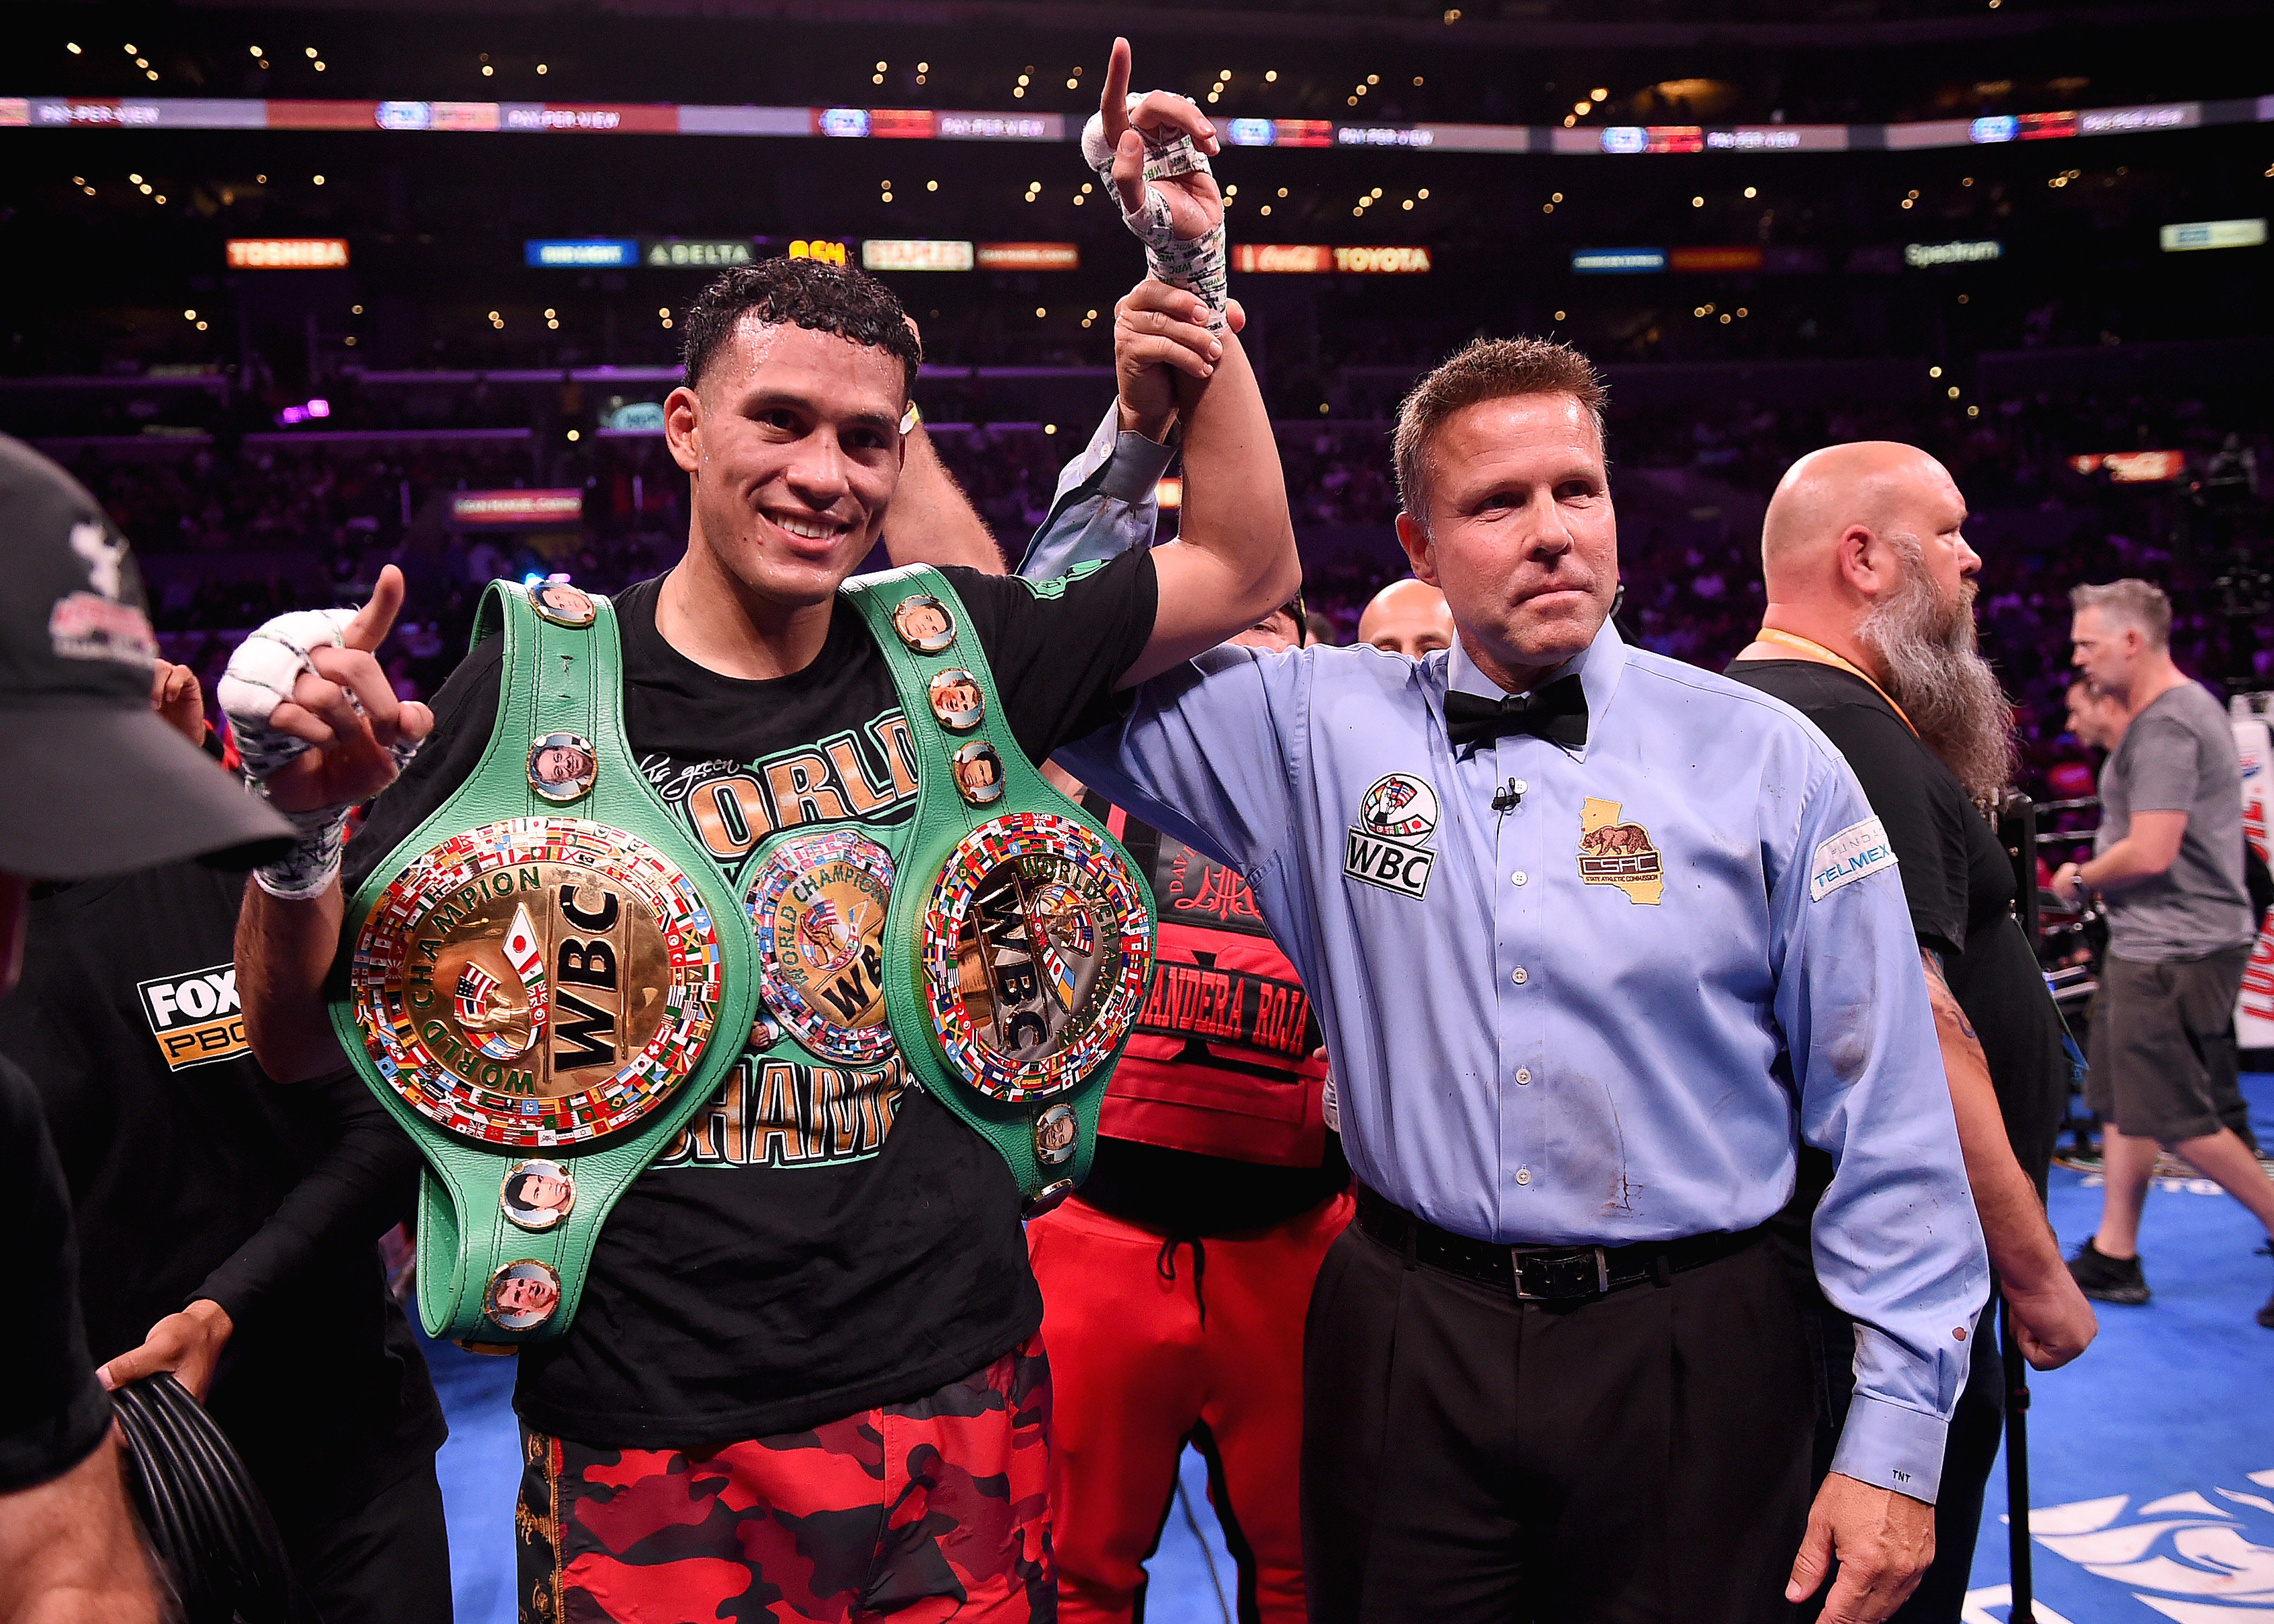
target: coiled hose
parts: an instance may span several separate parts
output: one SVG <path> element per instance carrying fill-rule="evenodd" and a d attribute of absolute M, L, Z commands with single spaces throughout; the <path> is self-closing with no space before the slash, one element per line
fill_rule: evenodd
<path fill-rule="evenodd" d="M 292 1576 L 277 1528 L 257 1487 L 226 1436 L 170 1372 L 162 1372 L 124 1386 L 113 1397 L 130 1462 L 129 1482 L 148 1537 L 180 1599 L 184 1624 L 322 1624 L 319 1615 Z"/>

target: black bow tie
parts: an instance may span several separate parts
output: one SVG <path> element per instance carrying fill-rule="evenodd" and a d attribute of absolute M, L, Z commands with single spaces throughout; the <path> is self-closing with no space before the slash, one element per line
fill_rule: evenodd
<path fill-rule="evenodd" d="M 1587 733 L 1587 705 L 1581 680 L 1576 673 L 1558 680 L 1528 695 L 1488 700 L 1459 691 L 1448 691 L 1444 703 L 1449 741 L 1457 753 L 1510 733 L 1539 737 L 1565 748 L 1584 748 Z"/>

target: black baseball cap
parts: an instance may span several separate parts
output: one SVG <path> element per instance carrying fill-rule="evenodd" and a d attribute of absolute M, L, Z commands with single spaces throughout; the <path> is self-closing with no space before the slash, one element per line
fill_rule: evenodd
<path fill-rule="evenodd" d="M 225 867 L 247 868 L 284 853 L 294 839 L 290 825 L 153 710 L 151 694 L 157 650 L 139 568 L 125 541 L 89 492 L 58 466 L 20 441 L 0 435 L 0 726 L 11 765 L 0 774 L 0 870 L 35 879 L 72 880 L 124 873 L 194 855 Z"/>

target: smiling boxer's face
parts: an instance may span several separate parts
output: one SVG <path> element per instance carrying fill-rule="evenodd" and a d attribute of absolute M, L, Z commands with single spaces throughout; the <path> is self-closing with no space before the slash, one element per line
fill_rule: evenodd
<path fill-rule="evenodd" d="M 691 476 L 694 516 L 689 544 L 708 549 L 729 576 L 756 597 L 793 608 L 825 601 L 873 546 L 900 473 L 907 373 L 900 357 L 835 335 L 789 325 L 767 325 L 746 315 L 705 368 L 697 388 L 676 388 L 666 403 L 666 432 L 673 456 Z"/>

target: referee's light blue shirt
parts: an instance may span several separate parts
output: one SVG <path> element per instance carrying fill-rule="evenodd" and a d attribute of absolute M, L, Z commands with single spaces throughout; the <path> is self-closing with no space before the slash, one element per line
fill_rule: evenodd
<path fill-rule="evenodd" d="M 1344 1149 L 1366 1184 L 1448 1229 L 1495 1243 L 1620 1244 L 1751 1228 L 1792 1196 L 1799 1137 L 1833 1154 L 1838 1172 L 1813 1222 L 1814 1261 L 1826 1295 L 1857 1320 L 1856 1395 L 1834 1465 L 1841 1473 L 1931 1501 L 1988 1277 L 1912 929 L 1892 854 L 1850 771 L 1815 727 L 1779 701 L 1704 671 L 1625 645 L 1608 624 L 1575 662 L 1590 708 L 1583 749 L 1513 734 L 1457 756 L 1446 737 L 1446 689 L 1500 695 L 1457 645 L 1418 662 L 1361 647 L 1268 653 L 1227 645 L 1143 686 L 1127 721 L 1060 754 L 1070 769 L 1118 803 L 1239 868 L 1312 998 L 1335 1064 Z M 1117 456 L 1101 430 L 1052 522 L 1112 530 L 1135 489 L 1103 499 Z"/>

